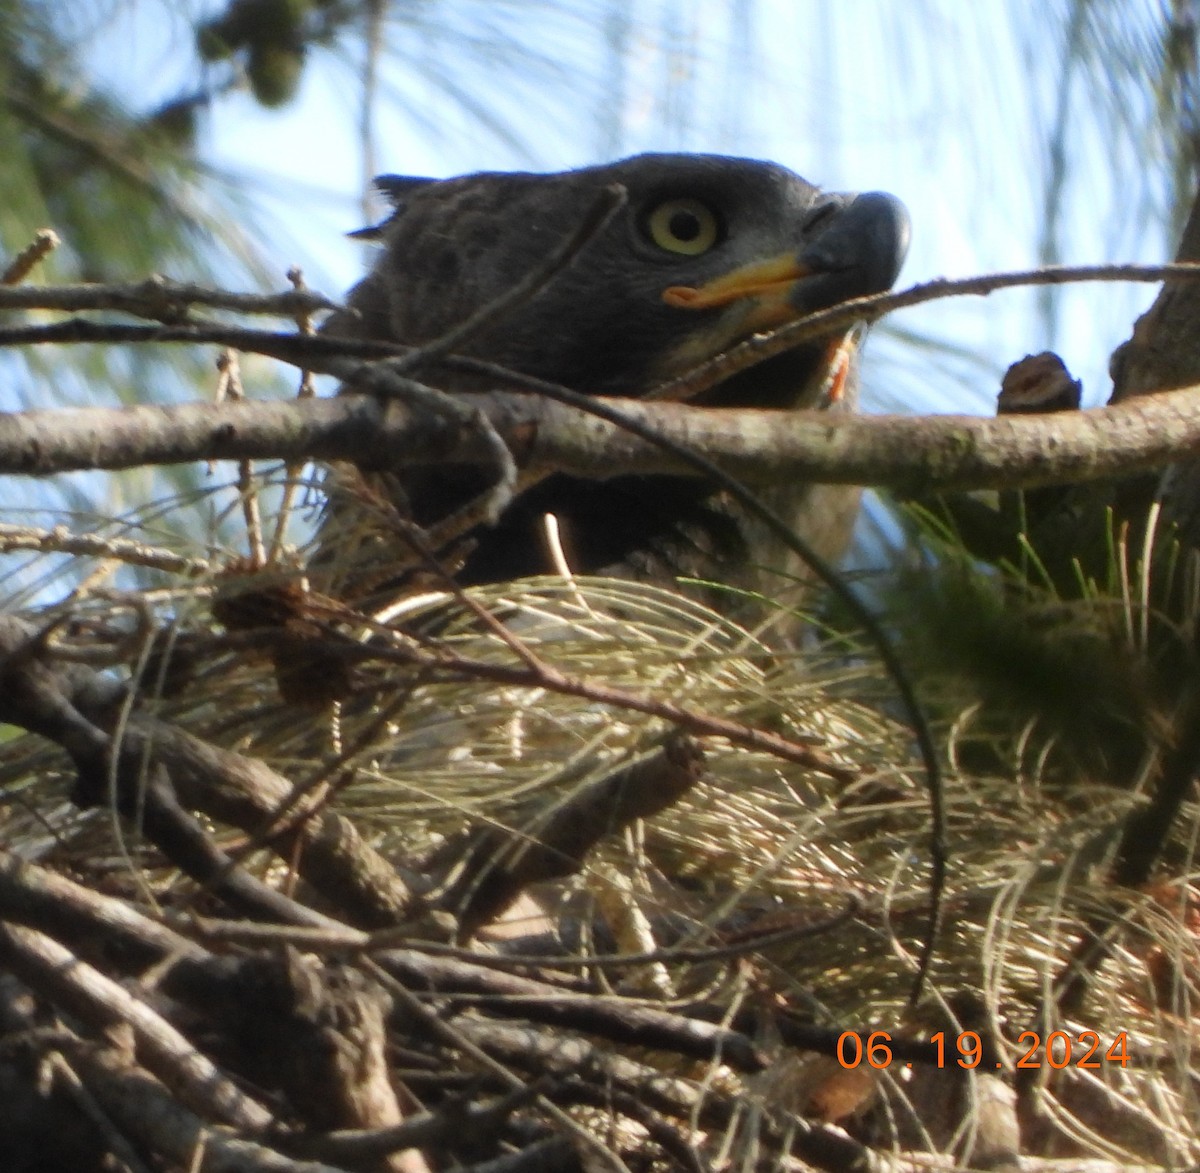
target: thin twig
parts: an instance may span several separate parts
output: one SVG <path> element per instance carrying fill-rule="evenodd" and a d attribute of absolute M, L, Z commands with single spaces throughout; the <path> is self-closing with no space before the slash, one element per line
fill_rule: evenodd
<path fill-rule="evenodd" d="M 237 488 L 246 527 L 249 550 L 250 564 L 253 569 L 262 569 L 266 564 L 266 551 L 263 539 L 261 515 L 258 498 L 258 485 L 253 475 L 253 467 L 251 461 L 244 459 L 238 461 Z M 224 402 L 237 403 L 245 402 L 246 398 L 242 384 L 237 351 L 227 347 L 218 358 L 217 367 L 219 374 L 215 402 L 219 404 Z"/>
<path fill-rule="evenodd" d="M 897 310 L 953 296 L 984 296 L 1003 289 L 1034 286 L 1054 286 L 1098 281 L 1152 283 L 1176 278 L 1200 279 L 1200 264 L 1172 263 L 1156 265 L 1120 264 L 1045 267 L 954 279 L 939 278 L 901 290 L 851 299 L 792 322 L 768 334 L 755 336 L 674 379 L 650 390 L 642 397 L 648 400 L 686 401 L 737 373 L 806 342 L 838 333 L 862 322 L 873 322 Z"/>
<path fill-rule="evenodd" d="M 408 375 L 452 352 L 523 304 L 535 298 L 562 272 L 571 266 L 586 246 L 605 229 L 628 200 L 627 190 L 621 185 L 613 183 L 600 191 L 574 231 L 539 265 L 457 325 L 390 364 L 394 375 Z M 513 499 L 520 485 L 518 471 L 510 449 L 504 443 L 486 416 L 478 415 L 475 421 L 492 454 L 499 476 L 483 495 L 481 510 L 484 522 L 494 524 Z"/>
<path fill-rule="evenodd" d="M 133 1145 L 98 1102 L 92 1092 L 60 1051 L 49 1054 L 49 1062 L 56 1078 L 83 1113 L 99 1131 L 113 1159 L 121 1164 L 123 1173 L 152 1173 L 150 1167 L 142 1161 Z"/>
<path fill-rule="evenodd" d="M 847 923 L 861 910 L 858 898 L 851 893 L 844 907 L 824 917 L 772 931 L 758 933 L 748 930 L 729 943 L 707 947 L 680 946 L 668 947 L 637 953 L 591 954 L 528 954 L 507 953 L 491 955 L 437 942 L 420 941 L 420 950 L 431 956 L 454 958 L 501 970 L 525 967 L 573 969 L 623 969 L 630 966 L 674 963 L 699 964 L 740 959 L 804 939 L 823 935 Z M 402 930 L 384 929 L 371 934 L 362 950 L 372 952 L 407 943 Z M 321 930 L 313 930 L 315 940 Z"/>
<path fill-rule="evenodd" d="M 274 1117 L 270 1111 L 242 1091 L 178 1031 L 141 1000 L 45 934 L 17 926 L 0 924 L 0 953 L 13 971 L 35 990 L 86 1021 L 96 1032 L 124 1024 L 135 1033 L 139 1054 L 150 1070 L 176 1091 L 182 1101 L 207 1118 L 252 1131 L 269 1127 Z"/>
<path fill-rule="evenodd" d="M 491 1056 L 454 1026 L 445 1022 L 381 965 L 367 958 L 363 964 L 368 973 L 386 989 L 405 1012 L 436 1038 L 461 1052 L 477 1069 L 499 1078 L 510 1091 L 526 1093 L 530 1085 L 508 1067 Z M 602 1164 L 617 1173 L 629 1173 L 625 1164 L 586 1129 L 543 1096 L 538 1096 L 539 1105 L 552 1116 L 558 1124 L 596 1156 Z"/>
<path fill-rule="evenodd" d="M 290 461 L 285 464 L 285 478 L 280 505 L 276 518 L 268 559 L 268 564 L 275 565 L 280 561 L 283 555 L 287 530 L 294 502 L 300 486 L 300 477 L 304 461 Z M 311 369 L 302 368 L 296 399 L 302 400 L 315 398 L 316 388 Z M 316 333 L 311 311 L 306 310 L 297 314 L 295 319 L 298 332 L 305 336 L 312 336 Z M 288 280 L 297 292 L 309 292 L 301 270 L 298 266 L 293 266 L 287 273 Z"/>
<path fill-rule="evenodd" d="M 97 1100 L 129 1136 L 137 1138 L 142 1147 L 166 1158 L 174 1168 L 211 1173 L 347 1173 L 346 1168 L 313 1161 L 290 1160 L 271 1146 L 211 1127 L 209 1120 L 185 1108 L 161 1083 L 148 1077 L 143 1070 L 116 1057 L 111 1050 L 80 1045 L 71 1056 L 72 1061 Z"/>
<path fill-rule="evenodd" d="M 436 549 L 421 527 L 399 516 L 388 517 L 389 524 L 435 576 L 441 580 L 446 591 L 457 603 L 476 617 L 484 628 L 490 631 L 532 670 L 537 671 L 545 664 L 539 656 L 489 609 L 464 588 L 452 574 L 448 573 L 436 554 Z"/>
<path fill-rule="evenodd" d="M 333 929 L 224 920 L 187 914 L 187 923 L 204 939 L 243 944 L 292 944 L 310 951 L 342 953 L 375 953 L 407 947 L 431 957 L 452 959 L 503 972 L 530 967 L 541 969 L 621 969 L 633 966 L 673 963 L 698 964 L 737 959 L 829 932 L 851 920 L 862 909 L 858 897 L 850 892 L 843 907 L 818 919 L 764 932 L 745 931 L 735 940 L 711 947 L 670 946 L 639 953 L 587 954 L 546 952 L 526 955 L 508 952 L 495 954 L 429 940 L 412 941 L 412 926 L 383 929 L 368 933 L 353 928 Z"/>
<path fill-rule="evenodd" d="M 0 274 L 0 287 L 9 287 L 19 285 L 40 262 L 62 242 L 53 230 L 46 228 L 38 231 L 30 245 L 23 249 Z"/>
<path fill-rule="evenodd" d="M 425 1148 L 433 1145 L 478 1138 L 493 1133 L 518 1109 L 526 1106 L 545 1090 L 546 1080 L 537 1080 L 529 1085 L 484 1103 L 472 1103 L 465 1099 L 457 1099 L 441 1105 L 437 1110 L 412 1116 L 400 1124 L 372 1129 L 342 1129 L 321 1133 L 306 1131 L 279 1134 L 275 1140 L 279 1147 L 297 1156 L 343 1162 L 356 1168 L 380 1157 L 405 1148 Z"/>
<path fill-rule="evenodd" d="M 331 655 L 340 654 L 354 661 L 377 660 L 415 666 L 432 671 L 524 687 L 540 688 L 661 719 L 699 736 L 718 736 L 745 748 L 766 753 L 805 767 L 846 785 L 860 777 L 858 769 L 834 763 L 829 757 L 797 741 L 720 716 L 697 713 L 680 704 L 650 696 L 640 696 L 620 688 L 570 676 L 544 661 L 535 667 L 497 664 L 458 655 L 444 648 L 429 650 L 409 642 L 400 632 L 390 632 L 393 642 L 364 644 L 328 626 L 312 646 Z M 241 639 L 250 644 L 273 644 L 279 635 L 274 629 L 258 629 L 244 633 Z M 303 649 L 307 641 L 293 641 L 290 646 Z"/>
<path fill-rule="evenodd" d="M 395 366 L 398 373 L 414 373 L 421 367 L 442 356 L 451 353 L 482 330 L 492 325 L 519 306 L 533 299 L 563 271 L 571 266 L 585 247 L 605 229 L 628 200 L 628 192 L 622 184 L 611 184 L 599 192 L 573 232 L 539 264 L 503 292 L 460 323 L 432 341 L 414 350 Z"/>
<path fill-rule="evenodd" d="M 50 530 L 0 523 L 0 553 L 27 550 L 43 553 L 59 553 L 112 560 L 159 570 L 167 574 L 194 577 L 210 574 L 213 568 L 209 561 L 183 555 L 175 551 L 123 538 L 71 533 L 64 525 Z"/>
<path fill-rule="evenodd" d="M 174 281 L 155 275 L 139 282 L 68 284 L 46 286 L 24 285 L 17 288 L 0 288 L 0 310 L 118 311 L 157 321 L 176 321 L 184 317 L 193 305 L 242 313 L 294 318 L 299 314 L 340 308 L 338 303 L 314 291 L 293 289 L 266 295 L 234 292 Z"/>
<path fill-rule="evenodd" d="M 1137 265 L 1055 266 L 957 279 L 940 278 L 901 291 L 858 298 L 805 317 L 770 334 L 757 336 L 666 384 L 653 389 L 629 389 L 643 398 L 686 398 L 772 356 L 813 339 L 842 331 L 861 321 L 874 321 L 892 311 L 951 296 L 985 295 L 1006 288 L 1108 281 L 1149 283 L 1200 276 L 1200 264 Z M 238 294 L 153 278 L 133 284 L 0 288 L 0 309 L 56 309 L 68 312 L 115 309 L 175 324 L 191 305 L 293 317 L 299 312 L 338 307 L 321 296 L 292 290 L 273 295 Z M 331 356 L 373 358 L 409 355 L 415 348 L 394 343 L 320 336 L 312 338 L 244 330 L 214 322 L 199 321 L 153 328 L 75 320 L 48 325 L 0 330 L 0 346 L 55 342 L 215 342 L 323 370 L 318 361 Z M 444 361 L 458 369 L 477 370 L 477 360 L 449 355 Z"/>

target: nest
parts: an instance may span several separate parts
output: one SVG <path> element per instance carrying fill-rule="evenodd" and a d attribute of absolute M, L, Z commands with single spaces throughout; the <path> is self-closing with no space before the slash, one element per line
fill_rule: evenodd
<path fill-rule="evenodd" d="M 1138 796 L 1054 772 L 1035 743 L 997 747 L 989 772 L 958 765 L 974 716 L 958 712 L 940 731 L 949 764 L 941 785 L 949 872 L 932 966 L 915 1003 L 910 999 L 928 926 L 932 870 L 929 784 L 877 660 L 852 640 L 811 633 L 800 650 L 784 652 L 685 594 L 620 581 L 548 579 L 417 597 L 370 616 L 304 591 L 298 573 L 249 569 L 207 578 L 190 566 L 159 572 L 154 587 L 13 610 L 3 619 L 2 795 L 0 1074 L 11 1104 L 0 1138 L 10 1168 L 100 1168 L 108 1153 L 131 1168 L 200 1169 L 916 1168 L 1097 1161 L 1179 1167 L 1200 1160 L 1191 1003 L 1199 965 L 1193 851 L 1198 809 L 1185 803 L 1168 878 L 1134 893 L 1105 883 L 1106 869 Z"/>

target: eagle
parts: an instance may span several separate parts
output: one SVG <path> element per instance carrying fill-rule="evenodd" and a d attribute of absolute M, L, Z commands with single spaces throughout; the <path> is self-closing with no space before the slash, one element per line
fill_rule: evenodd
<path fill-rule="evenodd" d="M 323 327 L 325 335 L 421 345 L 433 342 L 499 299 L 570 241 L 607 189 L 622 196 L 615 209 L 542 287 L 463 339 L 456 353 L 591 395 L 637 398 L 749 337 L 851 298 L 887 290 L 897 278 L 909 240 L 909 220 L 902 202 L 887 193 L 829 193 L 775 163 L 725 156 L 653 153 L 561 173 L 481 173 L 443 180 L 385 175 L 375 182 L 393 206 L 385 222 L 356 234 L 382 246 L 372 269 Z M 545 536 L 545 516 L 556 518 L 563 552 L 572 571 L 668 582 L 684 575 L 774 593 L 797 567 L 775 537 L 714 485 L 698 477 L 620 474 L 602 481 L 555 473 L 519 494 L 495 524 L 481 524 L 446 560 L 463 585 L 502 581 L 555 570 Z M 487 489 L 489 472 L 461 466 L 406 468 L 400 460 L 386 478 L 368 473 L 366 491 L 334 476 L 317 558 L 342 594 L 384 580 L 401 544 L 385 522 L 362 525 L 365 499 L 380 492 L 418 526 L 431 527 Z M 844 412 L 855 409 L 855 379 L 834 377 L 847 352 L 825 339 L 781 353 L 710 388 L 693 402 L 711 406 Z M 799 483 L 770 486 L 765 500 L 826 559 L 837 559 L 845 550 L 858 506 L 857 489 Z M 488 384 L 448 362 L 419 372 L 431 385 L 465 395 Z"/>

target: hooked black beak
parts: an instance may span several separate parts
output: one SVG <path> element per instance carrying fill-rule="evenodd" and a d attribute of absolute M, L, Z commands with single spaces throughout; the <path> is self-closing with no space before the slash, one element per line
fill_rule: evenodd
<path fill-rule="evenodd" d="M 821 221 L 817 238 L 802 248 L 797 257 L 797 267 L 804 276 L 793 285 L 790 301 L 803 314 L 849 299 L 885 291 L 895 282 L 903 263 L 910 241 L 910 221 L 904 205 L 895 197 L 880 191 L 851 196 L 842 208 Z"/>

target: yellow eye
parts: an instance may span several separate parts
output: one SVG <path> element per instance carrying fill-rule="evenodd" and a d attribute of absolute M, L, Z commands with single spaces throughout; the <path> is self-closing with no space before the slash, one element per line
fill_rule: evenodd
<path fill-rule="evenodd" d="M 665 201 L 654 208 L 645 222 L 652 241 L 661 248 L 672 253 L 693 256 L 707 252 L 717 243 L 720 235 L 720 226 L 716 214 L 705 204 L 695 199 L 681 198 Z"/>

